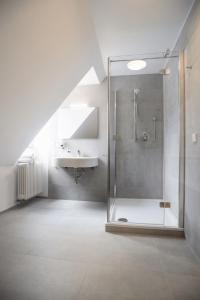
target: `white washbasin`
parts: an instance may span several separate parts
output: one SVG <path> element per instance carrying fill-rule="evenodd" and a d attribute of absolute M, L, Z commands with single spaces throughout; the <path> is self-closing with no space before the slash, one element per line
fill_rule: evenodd
<path fill-rule="evenodd" d="M 68 156 L 70 157 L 56 157 L 55 160 L 55 165 L 59 167 L 63 167 L 80 168 L 89 168 L 98 166 L 98 158 L 96 157 L 78 156 L 79 157 L 72 156 Z"/>

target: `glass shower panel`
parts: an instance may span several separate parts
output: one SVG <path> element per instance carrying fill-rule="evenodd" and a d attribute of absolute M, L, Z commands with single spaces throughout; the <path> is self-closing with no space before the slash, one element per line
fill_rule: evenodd
<path fill-rule="evenodd" d="M 164 196 L 164 181 L 165 169 L 164 158 L 164 134 L 166 134 L 166 128 L 164 128 L 164 109 L 167 105 L 163 102 L 168 95 L 168 79 L 164 78 L 169 69 L 162 69 L 165 64 L 166 58 L 147 59 L 147 68 L 138 72 L 128 70 L 127 66 L 128 60 L 111 61 L 110 68 L 110 103 L 109 107 L 110 159 L 110 221 L 115 222 L 127 222 L 136 224 L 165 226 L 166 210 L 166 199 Z M 176 67 L 174 66 L 177 75 L 177 65 L 178 59 L 176 56 Z M 174 96 L 178 99 L 178 94 Z"/>

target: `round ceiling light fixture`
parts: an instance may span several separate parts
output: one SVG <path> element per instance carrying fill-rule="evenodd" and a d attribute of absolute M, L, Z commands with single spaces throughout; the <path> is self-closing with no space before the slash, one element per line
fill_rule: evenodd
<path fill-rule="evenodd" d="M 133 61 L 129 61 L 127 65 L 128 69 L 135 71 L 141 70 L 145 68 L 147 64 L 146 61 L 142 60 L 131 60 Z"/>

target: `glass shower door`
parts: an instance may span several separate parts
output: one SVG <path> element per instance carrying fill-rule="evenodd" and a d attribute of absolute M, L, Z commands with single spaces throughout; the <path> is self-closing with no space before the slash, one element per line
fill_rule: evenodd
<path fill-rule="evenodd" d="M 179 195 L 179 165 L 180 133 L 179 128 L 180 124 L 179 97 L 179 57 L 175 55 L 170 57 L 163 53 L 163 56 L 143 58 L 146 60 L 146 69 L 139 71 L 131 71 L 127 69 L 128 58 L 122 59 L 114 59 L 109 61 L 109 78 L 108 82 L 109 86 L 109 208 L 108 213 L 109 221 L 114 222 L 126 222 L 134 224 L 157 226 L 168 226 L 177 227 L 178 223 L 180 202 Z"/>
<path fill-rule="evenodd" d="M 164 208 L 161 209 L 160 204 L 162 201 L 162 176 L 163 172 L 162 167 L 163 152 L 162 121 L 162 100 L 161 93 L 158 89 L 159 97 L 154 108 L 151 103 L 146 103 L 146 98 L 151 96 L 148 90 L 136 88 L 128 88 L 134 85 L 135 78 L 112 78 L 112 85 L 116 85 L 117 89 L 113 92 L 114 96 L 113 101 L 113 129 L 114 131 L 112 135 L 114 152 L 113 159 L 113 195 L 115 199 L 115 209 L 113 214 L 115 221 L 125 221 L 140 224 L 163 224 L 164 216 Z"/>

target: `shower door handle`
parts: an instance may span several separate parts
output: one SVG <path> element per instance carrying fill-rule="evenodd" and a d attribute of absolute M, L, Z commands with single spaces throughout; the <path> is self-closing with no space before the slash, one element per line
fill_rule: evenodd
<path fill-rule="evenodd" d="M 156 126 L 157 118 L 155 116 L 151 119 L 153 120 L 153 125 L 154 129 L 153 127 L 154 133 L 154 142 L 156 142 L 157 137 Z"/>

